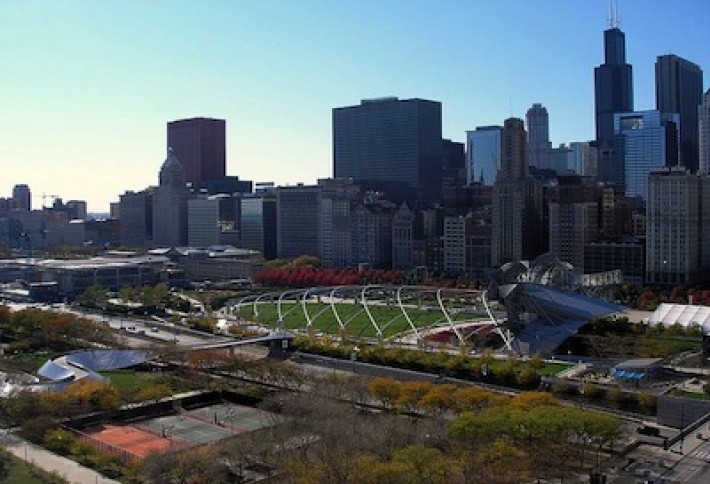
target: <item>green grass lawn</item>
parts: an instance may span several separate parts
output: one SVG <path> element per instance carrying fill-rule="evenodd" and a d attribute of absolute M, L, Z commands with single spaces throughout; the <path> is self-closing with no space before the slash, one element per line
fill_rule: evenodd
<path fill-rule="evenodd" d="M 135 393 L 143 387 L 156 383 L 158 377 L 150 373 L 127 371 L 113 371 L 109 372 L 101 372 L 102 376 L 109 378 L 111 382 L 119 391 L 123 395 L 130 395 Z"/>
<path fill-rule="evenodd" d="M 377 331 L 370 321 L 367 314 L 362 305 L 337 303 L 335 307 L 348 334 L 352 336 L 369 337 L 377 337 Z M 378 305 L 367 306 L 373 318 L 380 327 L 385 338 L 411 329 L 409 323 L 398 306 Z M 308 302 L 307 309 L 312 321 L 312 327 L 315 331 L 333 334 L 340 334 L 340 325 L 330 305 L 324 303 Z M 266 326 L 275 327 L 278 320 L 277 303 L 265 302 L 258 305 L 258 318 L 254 314 L 253 306 L 242 307 L 238 315 L 247 320 L 257 320 Z M 282 305 L 284 328 L 289 329 L 306 329 L 307 323 L 301 303 L 285 302 Z M 414 308 L 407 308 L 407 313 L 415 327 L 421 328 L 440 323 L 447 323 L 444 315 L 439 311 L 430 311 Z M 451 317 L 454 321 L 483 320 L 486 316 L 480 313 L 459 312 Z"/>
<path fill-rule="evenodd" d="M 544 363 L 542 367 L 538 370 L 539 376 L 550 376 L 555 375 L 574 366 L 573 364 L 563 363 Z"/>
<path fill-rule="evenodd" d="M 0 482 L 7 484 L 53 484 L 66 483 L 67 481 L 59 476 L 48 473 L 33 465 L 27 463 L 11 454 L 3 449 L 0 449 L 0 459 L 5 462 L 8 473 L 6 477 L 0 478 Z"/>
<path fill-rule="evenodd" d="M 696 400 L 710 401 L 710 394 L 708 393 L 687 392 L 683 392 L 673 393 L 674 396 Z"/>

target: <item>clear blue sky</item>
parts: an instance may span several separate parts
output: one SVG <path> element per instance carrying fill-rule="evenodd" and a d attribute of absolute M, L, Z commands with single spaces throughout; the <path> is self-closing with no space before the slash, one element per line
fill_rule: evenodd
<path fill-rule="evenodd" d="M 89 211 L 106 211 L 124 190 L 139 190 L 155 183 L 165 154 L 166 121 L 200 115 L 227 119 L 227 173 L 254 181 L 309 182 L 332 175 L 331 108 L 359 103 L 359 99 L 392 95 L 402 98 L 418 97 L 442 101 L 444 136 L 462 142 L 466 131 L 485 124 L 499 124 L 509 116 L 523 117 L 529 105 L 537 101 L 548 107 L 552 144 L 593 138 L 593 67 L 603 62 L 602 34 L 607 25 L 609 0 L 277 0 L 227 1 L 0 0 L 0 196 L 9 196 L 14 183 L 29 183 L 39 208 L 42 193 L 89 201 Z M 654 109 L 654 64 L 657 54 L 675 53 L 700 65 L 710 79 L 710 0 L 618 0 L 621 28 L 626 33 L 628 61 L 634 66 L 635 109 Z"/>

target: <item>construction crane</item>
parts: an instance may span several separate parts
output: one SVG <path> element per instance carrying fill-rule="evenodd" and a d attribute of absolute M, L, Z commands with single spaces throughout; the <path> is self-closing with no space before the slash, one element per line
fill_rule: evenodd
<path fill-rule="evenodd" d="M 42 193 L 42 207 L 43 209 L 47 208 L 46 201 L 47 197 L 51 198 L 53 204 L 59 196 L 55 195 L 47 195 L 46 193 Z"/>

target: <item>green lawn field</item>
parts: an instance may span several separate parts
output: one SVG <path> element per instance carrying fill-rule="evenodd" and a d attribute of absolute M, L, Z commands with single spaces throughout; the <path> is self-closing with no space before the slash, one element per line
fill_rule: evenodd
<path fill-rule="evenodd" d="M 347 334 L 359 337 L 377 337 L 377 332 L 362 305 L 338 303 L 334 305 Z M 387 338 L 412 329 L 399 307 L 392 305 L 369 305 L 368 309 L 372 317 L 381 329 L 383 337 Z M 312 322 L 312 329 L 317 332 L 332 334 L 341 334 L 341 327 L 329 303 L 307 302 L 307 310 Z M 268 327 L 276 327 L 278 319 L 277 304 L 273 302 L 264 302 L 257 305 L 258 315 L 254 315 L 254 305 L 243 306 L 236 313 L 240 317 L 249 321 L 256 321 Z M 285 329 L 300 330 L 307 329 L 307 320 L 301 304 L 292 302 L 282 302 L 283 324 Z M 418 328 L 423 328 L 438 324 L 447 324 L 445 316 L 438 310 L 427 310 L 415 308 L 407 308 L 407 313 L 413 325 Z M 450 317 L 455 321 L 479 321 L 488 318 L 482 313 L 458 312 Z"/>

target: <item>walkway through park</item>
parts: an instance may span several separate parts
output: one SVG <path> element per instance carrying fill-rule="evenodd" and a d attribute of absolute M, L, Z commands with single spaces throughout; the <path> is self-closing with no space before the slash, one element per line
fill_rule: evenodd
<path fill-rule="evenodd" d="M 48 472 L 55 472 L 72 484 L 119 484 L 119 482 L 105 477 L 95 471 L 85 467 L 71 460 L 53 453 L 21 438 L 13 433 L 5 434 L 4 429 L 0 440 L 0 445 L 17 457 L 33 464 Z"/>

